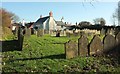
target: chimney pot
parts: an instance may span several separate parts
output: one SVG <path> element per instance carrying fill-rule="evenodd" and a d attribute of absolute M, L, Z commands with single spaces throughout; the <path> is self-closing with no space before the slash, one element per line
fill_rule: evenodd
<path fill-rule="evenodd" d="M 42 15 L 40 15 L 40 18 L 42 18 Z"/>
<path fill-rule="evenodd" d="M 53 15 L 52 11 L 50 11 L 49 14 L 50 17 L 54 16 Z"/>

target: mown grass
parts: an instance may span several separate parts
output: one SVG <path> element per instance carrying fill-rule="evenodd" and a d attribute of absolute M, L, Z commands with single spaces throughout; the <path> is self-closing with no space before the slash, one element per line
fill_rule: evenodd
<path fill-rule="evenodd" d="M 22 51 L 13 51 L 3 52 L 3 72 L 99 72 L 120 72 L 120 66 L 118 62 L 112 58 L 100 57 L 78 57 L 71 59 L 65 59 L 65 55 L 64 44 L 65 43 L 71 39 L 77 42 L 77 41 L 79 37 L 69 37 L 71 38 L 65 37 L 52 37 L 48 35 L 46 35 L 42 37 L 38 37 L 34 35 L 33 35 L 30 37 L 24 38 L 23 49 Z M 93 38 L 91 37 L 89 37 L 89 40 Z"/>

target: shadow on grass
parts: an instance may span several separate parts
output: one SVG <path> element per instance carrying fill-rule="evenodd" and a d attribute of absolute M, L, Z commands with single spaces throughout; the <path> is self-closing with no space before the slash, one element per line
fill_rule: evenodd
<path fill-rule="evenodd" d="M 14 51 L 20 51 L 18 40 L 10 40 L 8 41 L 0 41 L 0 44 L 2 44 L 2 48 L 1 52 Z"/>
<path fill-rule="evenodd" d="M 52 55 L 41 57 L 30 58 L 26 58 L 20 59 L 9 60 L 10 62 L 17 61 L 21 61 L 34 60 L 47 59 L 65 59 L 65 54 L 60 54 L 56 55 Z"/>

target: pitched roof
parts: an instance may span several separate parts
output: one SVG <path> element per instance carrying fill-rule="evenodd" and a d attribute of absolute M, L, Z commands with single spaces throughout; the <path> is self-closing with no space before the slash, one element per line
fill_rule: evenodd
<path fill-rule="evenodd" d="M 45 16 L 47 17 L 40 18 L 34 23 L 36 24 L 43 24 L 43 22 L 44 22 L 51 16 Z"/>
<path fill-rule="evenodd" d="M 61 21 L 56 21 L 56 24 L 59 26 L 64 25 L 66 24 Z"/>

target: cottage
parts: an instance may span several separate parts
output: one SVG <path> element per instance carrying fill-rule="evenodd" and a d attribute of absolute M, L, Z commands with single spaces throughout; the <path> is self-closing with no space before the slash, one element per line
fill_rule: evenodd
<path fill-rule="evenodd" d="M 56 27 L 57 31 L 58 30 L 64 31 L 62 30 L 66 29 L 65 25 L 66 25 L 62 20 L 60 21 L 56 21 L 57 26 Z"/>
<path fill-rule="evenodd" d="M 66 25 L 61 21 L 55 21 L 54 17 L 53 19 L 53 14 L 50 10 L 49 15 L 49 16 L 44 17 L 40 16 L 40 18 L 34 23 L 33 28 L 36 30 L 40 29 L 44 31 L 44 34 L 51 34 L 51 32 L 58 30 L 63 30 L 63 26 Z"/>
<path fill-rule="evenodd" d="M 36 29 L 40 29 L 44 30 L 44 33 L 46 33 L 50 34 L 50 31 L 56 30 L 56 25 L 57 25 L 53 17 L 53 13 L 51 12 L 50 11 L 49 16 L 44 17 L 40 16 L 40 18 L 35 22 L 33 27 Z"/>

